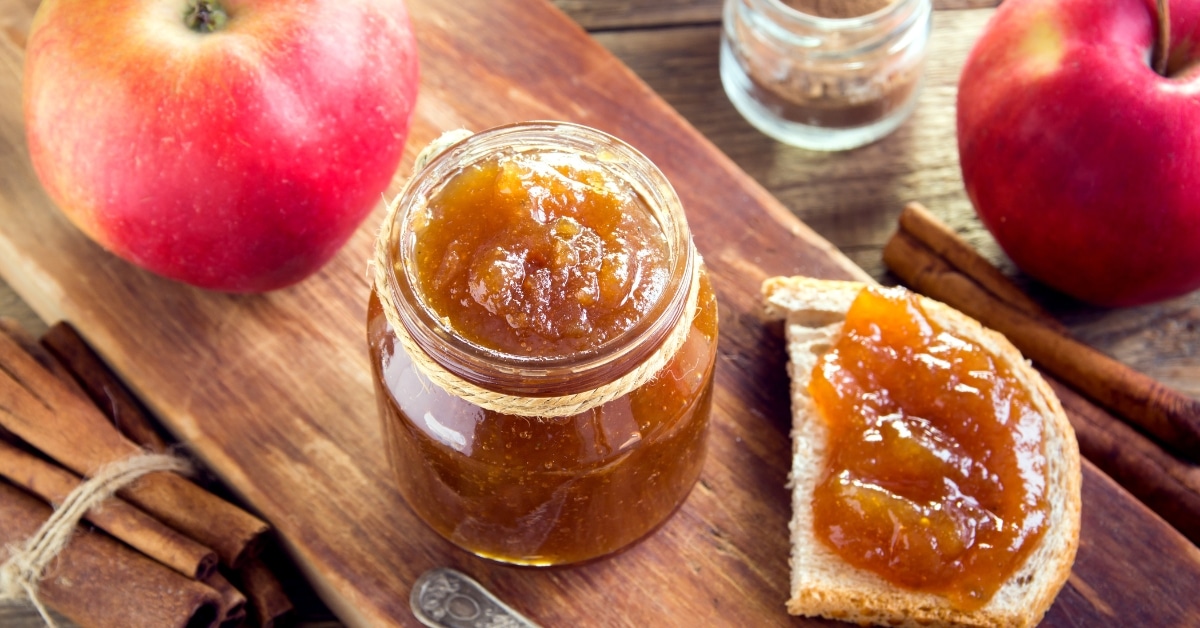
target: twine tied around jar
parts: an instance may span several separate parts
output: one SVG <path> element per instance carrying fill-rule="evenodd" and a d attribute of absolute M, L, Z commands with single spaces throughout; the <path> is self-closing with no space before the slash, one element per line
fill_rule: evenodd
<path fill-rule="evenodd" d="M 427 354 L 408 332 L 397 308 L 390 297 L 392 293 L 387 270 L 392 267 L 392 245 L 401 201 L 417 179 L 417 175 L 432 160 L 453 145 L 472 135 L 470 131 L 459 129 L 444 133 L 421 151 L 415 161 L 413 172 L 405 186 L 387 206 L 386 216 L 377 236 L 370 270 L 383 312 L 397 339 L 420 373 L 448 393 L 484 409 L 504 414 L 533 417 L 564 417 L 576 415 L 627 395 L 650 381 L 671 361 L 687 339 L 697 311 L 702 263 L 690 237 L 688 241 L 694 261 L 684 310 L 657 350 L 630 371 L 615 380 L 591 390 L 562 396 L 536 397 L 505 394 L 486 389 L 455 375 Z"/>

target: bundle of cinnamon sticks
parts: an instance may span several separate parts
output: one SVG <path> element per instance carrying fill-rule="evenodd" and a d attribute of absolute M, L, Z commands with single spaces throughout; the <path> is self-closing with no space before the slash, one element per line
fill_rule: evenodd
<path fill-rule="evenodd" d="M 1200 422 L 1200 402 L 1170 388 L 1071 338 L 1068 331 L 970 246 L 919 204 L 909 203 L 900 215 L 899 228 L 884 248 L 884 263 L 908 286 L 967 313 L 1005 336 L 1043 371 L 1062 402 L 1073 425 L 1082 454 L 1196 544 L 1200 544 Z"/>
<path fill-rule="evenodd" d="M 144 476 L 88 512 L 84 519 L 96 529 L 78 529 L 38 584 L 38 600 L 83 627 L 237 626 L 249 621 L 267 627 L 293 608 L 280 583 L 255 552 L 270 530 L 265 522 L 187 478 L 166 471 Z M 168 453 L 169 448 L 145 410 L 71 326 L 60 322 L 38 342 L 12 321 L 0 321 L 0 563 L 11 549 L 34 533 L 73 489 L 102 466 L 146 452 Z"/>

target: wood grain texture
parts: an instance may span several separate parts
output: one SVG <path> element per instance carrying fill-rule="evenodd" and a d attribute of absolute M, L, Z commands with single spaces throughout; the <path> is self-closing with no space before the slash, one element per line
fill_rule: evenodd
<path fill-rule="evenodd" d="M 587 30 L 592 31 L 624 30 L 720 23 L 724 0 L 551 0 L 554 4 Z M 933 0 L 934 10 L 946 10 L 996 7 L 1000 0 Z"/>
<path fill-rule="evenodd" d="M 0 315 L 11 318 L 24 329 L 35 337 L 47 330 L 47 325 L 17 294 L 8 284 L 0 280 Z"/>
<path fill-rule="evenodd" d="M 751 129 L 728 104 L 716 76 L 717 26 L 601 34 L 596 38 L 633 66 L 647 86 L 548 5 L 537 2 L 444 2 L 411 1 L 421 45 L 423 84 L 407 156 L 393 192 L 416 151 L 442 129 L 548 117 L 583 122 L 614 133 L 646 152 L 677 185 L 719 295 L 722 331 L 709 458 L 700 482 L 680 511 L 654 536 L 617 557 L 574 569 L 516 570 L 466 556 L 421 526 L 388 481 L 366 366 L 363 333 L 367 287 L 363 269 L 377 212 L 326 269 L 295 288 L 257 297 L 233 297 L 200 292 L 153 277 L 104 254 L 64 222 L 33 180 L 26 155 L 18 108 L 6 96 L 0 113 L 0 272 L 45 320 L 72 320 L 171 428 L 281 531 L 284 542 L 343 620 L 354 625 L 414 625 L 407 603 L 408 586 L 426 568 L 445 565 L 467 572 L 523 613 L 547 625 L 828 625 L 786 617 L 788 495 L 783 485 L 789 462 L 787 388 L 782 337 L 759 319 L 757 285 L 767 275 L 803 273 L 827 277 L 867 277 L 794 216 L 837 236 L 854 258 L 883 279 L 877 255 L 904 200 L 919 199 L 954 226 L 971 225 L 953 148 L 952 113 L 956 69 L 989 11 L 964 11 L 935 18 L 934 63 L 918 114 L 895 135 L 871 147 L 833 156 L 781 147 Z M 1085 473 L 1084 537 L 1074 577 L 1046 619 L 1049 626 L 1195 623 L 1200 571 L 1196 549 L 1089 465 Z M 0 43 L 0 94 L 19 94 L 20 30 Z M 27 25 L 27 0 L 0 0 L 0 14 Z M 658 91 L 716 146 L 697 133 L 653 92 Z"/>
<path fill-rule="evenodd" d="M 721 21 L 722 0 L 551 0 L 555 5 L 588 31 L 624 29 L 705 23 L 717 23 Z"/>

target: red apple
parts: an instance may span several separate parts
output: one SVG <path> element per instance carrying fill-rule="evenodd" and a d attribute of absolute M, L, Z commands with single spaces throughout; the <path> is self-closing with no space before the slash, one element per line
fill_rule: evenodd
<path fill-rule="evenodd" d="M 23 100 L 29 148 L 35 169 L 50 196 L 79 228 L 113 253 L 161 275 L 206 288 L 237 293 L 281 288 L 305 278 L 331 258 L 380 199 L 401 158 L 417 92 L 417 51 L 403 0 L 43 0 L 27 41 Z"/>
<path fill-rule="evenodd" d="M 981 219 L 1013 261 L 1027 273 L 1079 299 L 1102 305 L 1133 305 L 1176 296 L 1200 287 L 1200 68 L 1190 64 L 1200 57 L 1200 1 L 1170 1 L 1170 62 L 1164 77 L 1150 67 L 1158 20 L 1153 0 L 1007 0 L 996 12 L 970 54 L 962 74 L 957 105 L 959 153 L 967 191 Z"/>

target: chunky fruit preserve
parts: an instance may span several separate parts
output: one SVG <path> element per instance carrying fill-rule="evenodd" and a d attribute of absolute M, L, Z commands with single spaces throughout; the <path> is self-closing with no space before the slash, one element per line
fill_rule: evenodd
<path fill-rule="evenodd" d="M 393 269 L 396 290 L 372 293 L 368 314 L 368 337 L 386 443 L 398 486 L 412 509 L 438 533 L 470 552 L 505 562 L 536 565 L 576 563 L 614 552 L 647 535 L 679 506 L 697 479 L 704 459 L 717 335 L 717 309 L 712 289 L 695 256 L 677 198 L 655 167 L 626 145 L 588 128 L 531 122 L 470 137 L 431 163 L 401 213 Z M 599 386 L 625 376 L 651 357 L 676 326 L 683 343 L 656 372 L 630 392 L 570 416 L 531 416 L 488 409 L 432 383 L 397 340 L 396 330 L 384 313 L 380 298 L 393 299 L 422 351 L 456 375 L 491 392 L 532 397 L 587 396 Z"/>
<path fill-rule="evenodd" d="M 413 249 L 418 285 L 427 305 L 465 339 L 498 352 L 526 356 L 561 357 L 602 348 L 662 304 L 662 293 L 668 278 L 668 249 L 663 233 L 632 187 L 613 177 L 581 154 L 552 153 L 500 155 L 462 170 L 429 203 Z"/>
<path fill-rule="evenodd" d="M 828 461 L 812 498 L 816 535 L 849 563 L 874 572 L 895 584 L 944 595 L 957 607 L 968 610 L 983 606 L 1018 567 L 1046 529 L 1047 508 L 1042 419 L 1024 388 L 1004 364 L 977 343 L 952 334 L 927 317 L 913 296 L 907 292 L 865 289 L 850 308 L 841 338 L 815 367 L 809 389 L 830 432 Z"/>

